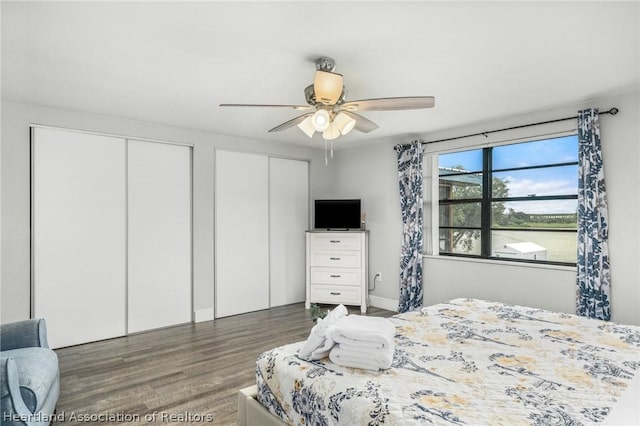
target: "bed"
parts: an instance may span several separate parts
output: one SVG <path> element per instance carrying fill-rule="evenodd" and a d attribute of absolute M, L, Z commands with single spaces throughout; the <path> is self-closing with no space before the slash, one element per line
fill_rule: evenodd
<path fill-rule="evenodd" d="M 541 425 L 640 424 L 638 409 L 640 402 L 640 327 L 624 325 L 538 309 L 473 299 L 456 299 L 390 318 L 396 327 L 394 362 L 391 369 L 374 372 L 337 366 L 328 360 L 306 361 L 296 355 L 303 341 L 270 350 L 261 354 L 256 363 L 256 386 L 239 391 L 239 424 L 244 425 L 372 425 L 381 424 L 404 425 L 431 424 L 454 425 L 509 425 L 524 424 Z"/>

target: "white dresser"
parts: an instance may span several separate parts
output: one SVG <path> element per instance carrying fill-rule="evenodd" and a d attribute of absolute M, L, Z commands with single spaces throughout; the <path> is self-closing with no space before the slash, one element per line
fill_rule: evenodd
<path fill-rule="evenodd" d="M 306 298 L 305 307 L 309 310 L 311 303 L 360 305 L 362 314 L 366 312 L 368 291 L 368 231 L 329 232 L 325 231 L 307 231 L 306 236 Z"/>

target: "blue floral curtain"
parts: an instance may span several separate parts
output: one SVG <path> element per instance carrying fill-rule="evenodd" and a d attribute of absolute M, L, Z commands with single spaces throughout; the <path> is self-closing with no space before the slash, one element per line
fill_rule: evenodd
<path fill-rule="evenodd" d="M 422 277 L 423 220 L 423 206 L 422 141 L 418 140 L 406 145 L 396 145 L 398 165 L 400 200 L 403 225 L 403 240 L 401 249 L 400 268 L 400 294 L 398 311 L 402 313 L 422 307 L 423 300 Z"/>
<path fill-rule="evenodd" d="M 606 320 L 610 320 L 610 270 L 608 248 L 608 217 L 599 126 L 599 115 L 597 109 L 587 109 L 578 112 L 579 164 L 578 213 L 577 293 L 577 314 L 588 317 Z"/>

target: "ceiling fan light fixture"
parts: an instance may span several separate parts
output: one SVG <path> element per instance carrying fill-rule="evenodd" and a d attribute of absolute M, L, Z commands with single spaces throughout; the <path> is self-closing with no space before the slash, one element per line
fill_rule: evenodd
<path fill-rule="evenodd" d="M 312 116 L 310 115 L 297 125 L 298 128 L 304 132 L 307 136 L 312 137 L 315 131 L 314 125 L 312 120 Z"/>
<path fill-rule="evenodd" d="M 341 132 L 340 131 L 335 123 L 336 122 L 332 122 L 328 128 L 323 132 L 323 139 L 327 140 L 331 140 L 335 139 L 340 136 Z"/>
<path fill-rule="evenodd" d="M 355 126 L 356 120 L 344 113 L 340 111 L 336 116 L 334 120 L 334 124 L 339 130 L 342 135 L 348 134 Z"/>
<path fill-rule="evenodd" d="M 368 133 L 378 128 L 377 124 L 356 112 L 363 111 L 386 111 L 431 108 L 435 106 L 435 98 L 431 96 L 413 96 L 364 99 L 347 101 L 347 88 L 343 85 L 344 81 L 342 74 L 335 73 L 335 61 L 328 57 L 320 57 L 315 60 L 316 68 L 313 84 L 307 85 L 304 90 L 305 98 L 307 105 L 273 104 L 219 104 L 226 107 L 277 107 L 305 111 L 302 115 L 293 118 L 269 130 L 269 132 L 278 132 L 296 126 L 311 138 L 317 132 L 321 133 L 325 141 L 325 149 L 329 146 L 328 142 L 342 135 L 346 135 L 354 129 L 364 133 Z"/>
<path fill-rule="evenodd" d="M 312 124 L 314 129 L 319 132 L 325 131 L 329 126 L 331 124 L 330 119 L 330 115 L 328 111 L 324 109 L 320 109 L 314 113 L 311 117 Z"/>
<path fill-rule="evenodd" d="M 340 74 L 318 70 L 315 74 L 313 86 L 316 101 L 324 104 L 331 105 L 335 104 L 341 97 L 343 90 L 343 76 Z"/>

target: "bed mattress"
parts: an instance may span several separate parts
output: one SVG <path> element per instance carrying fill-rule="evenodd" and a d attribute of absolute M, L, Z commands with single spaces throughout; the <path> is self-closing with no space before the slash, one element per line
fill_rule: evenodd
<path fill-rule="evenodd" d="M 472 299 L 456 299 L 451 301 L 391 317 L 396 329 L 394 362 L 391 369 L 374 372 L 335 365 L 328 358 L 318 361 L 305 361 L 296 355 L 303 342 L 283 346 L 261 354 L 256 365 L 257 400 L 288 425 L 375 425 L 380 424 L 405 425 L 429 424 L 446 425 L 518 425 L 586 425 L 602 423 L 640 370 L 640 327 L 623 325 L 537 309 Z"/>

